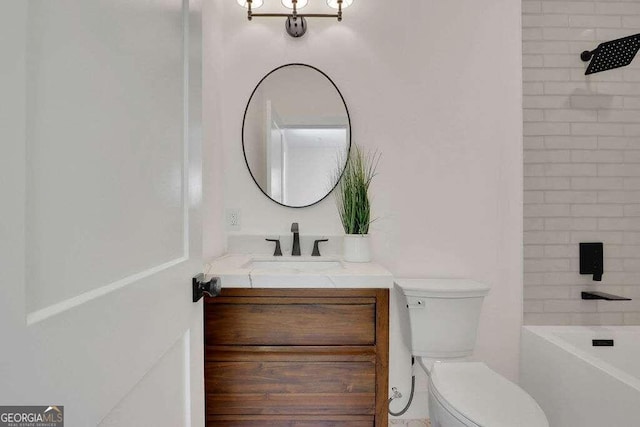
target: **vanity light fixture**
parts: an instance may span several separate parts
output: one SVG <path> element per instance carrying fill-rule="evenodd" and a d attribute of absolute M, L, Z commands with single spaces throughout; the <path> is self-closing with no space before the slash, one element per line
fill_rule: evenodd
<path fill-rule="evenodd" d="M 338 11 L 332 14 L 304 14 L 298 13 L 298 10 L 304 8 L 307 4 L 309 0 L 281 0 L 282 5 L 287 9 L 291 9 L 291 13 L 254 13 L 253 10 L 257 9 L 263 5 L 264 0 L 237 0 L 239 5 L 248 9 L 247 16 L 250 21 L 255 17 L 286 17 L 285 27 L 288 34 L 295 38 L 301 37 L 306 33 L 307 27 L 306 18 L 337 18 L 338 22 L 342 21 L 343 10 L 352 4 L 354 0 L 327 0 L 327 5 L 332 8 Z"/>

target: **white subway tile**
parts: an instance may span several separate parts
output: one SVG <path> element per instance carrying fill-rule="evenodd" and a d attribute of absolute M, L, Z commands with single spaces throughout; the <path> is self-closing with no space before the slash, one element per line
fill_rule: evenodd
<path fill-rule="evenodd" d="M 571 153 L 571 161 L 577 163 L 622 163 L 624 160 L 624 152 L 608 150 L 573 150 Z"/>
<path fill-rule="evenodd" d="M 528 54 L 558 54 L 565 53 L 567 54 L 571 52 L 571 50 L 568 42 L 544 41 L 523 41 L 523 53 Z"/>
<path fill-rule="evenodd" d="M 525 122 L 540 122 L 544 120 L 543 113 L 544 112 L 540 110 L 530 109 L 524 109 L 523 112 L 523 118 Z"/>
<path fill-rule="evenodd" d="M 640 167 L 635 164 L 597 164 L 598 172 L 598 176 L 608 176 L 629 177 L 633 177 L 640 176 Z"/>
<path fill-rule="evenodd" d="M 640 204 L 632 204 L 630 205 L 625 205 L 624 208 L 624 213 L 625 217 L 640 217 Z M 640 257 L 640 250 L 634 255 Z"/>
<path fill-rule="evenodd" d="M 549 313 L 556 312 L 568 313 L 583 312 L 597 312 L 597 306 L 596 301 L 574 300 L 559 300 L 546 300 L 544 303 L 544 311 Z"/>
<path fill-rule="evenodd" d="M 562 204 L 529 204 L 524 206 L 524 217 L 566 217 L 571 215 L 571 209 L 570 205 Z"/>
<path fill-rule="evenodd" d="M 544 140 L 546 148 L 555 149 L 595 149 L 598 145 L 598 138 L 595 136 L 546 136 Z"/>
<path fill-rule="evenodd" d="M 579 255 L 579 246 L 575 245 L 545 245 L 544 248 L 544 258 L 577 258 Z"/>
<path fill-rule="evenodd" d="M 638 15 L 623 15 L 622 18 L 622 23 L 623 27 L 628 28 L 640 29 L 640 16 Z"/>
<path fill-rule="evenodd" d="M 554 81 L 568 81 L 570 78 L 570 69 L 554 68 L 530 68 L 523 70 L 523 79 L 528 82 L 535 81 L 551 82 Z"/>
<path fill-rule="evenodd" d="M 525 271 L 530 272 L 542 272 L 565 271 L 571 271 L 570 266 L 570 259 L 524 259 L 524 265 Z"/>
<path fill-rule="evenodd" d="M 624 232 L 620 231 L 611 231 L 602 230 L 598 231 L 572 231 L 570 235 L 570 243 L 577 244 L 581 242 L 606 242 L 609 244 L 620 244 L 623 242 L 623 238 Z"/>
<path fill-rule="evenodd" d="M 544 203 L 545 199 L 544 198 L 544 192 L 542 191 L 525 191 L 524 194 L 524 203 L 526 204 L 537 203 Z"/>
<path fill-rule="evenodd" d="M 570 104 L 572 108 L 581 109 L 600 109 L 623 108 L 623 98 L 619 96 L 607 95 L 588 95 L 584 96 L 580 95 L 575 95 L 570 97 Z"/>
<path fill-rule="evenodd" d="M 525 96 L 530 95 L 542 95 L 544 92 L 544 87 L 542 82 L 523 82 L 523 93 Z"/>
<path fill-rule="evenodd" d="M 526 0 L 522 2 L 522 12 L 526 14 L 532 14 L 541 13 L 542 11 L 541 1 L 536 1 Z"/>
<path fill-rule="evenodd" d="M 591 325 L 621 325 L 623 322 L 623 313 L 571 313 L 571 324 L 574 325 L 588 326 Z"/>
<path fill-rule="evenodd" d="M 598 202 L 603 203 L 640 203 L 640 191 L 633 191 L 630 190 L 626 191 L 598 191 Z"/>
<path fill-rule="evenodd" d="M 597 138 L 597 144 L 598 148 L 603 149 L 633 149 L 637 142 L 635 138 L 627 137 L 613 137 L 601 136 Z"/>
<path fill-rule="evenodd" d="M 567 177 L 530 177 L 524 179 L 524 186 L 525 190 L 563 190 L 571 188 L 571 179 Z"/>
<path fill-rule="evenodd" d="M 544 311 L 544 302 L 542 301 L 530 300 L 525 300 L 523 304 L 523 309 L 524 313 L 540 313 Z"/>
<path fill-rule="evenodd" d="M 626 109 L 640 109 L 640 96 L 632 97 L 633 96 L 623 97 L 623 107 Z"/>
<path fill-rule="evenodd" d="M 622 217 L 624 214 L 624 207 L 621 205 L 610 205 L 588 204 L 577 204 L 571 206 L 571 214 L 575 217 L 596 217 L 600 218 L 605 217 Z"/>
<path fill-rule="evenodd" d="M 568 299 L 570 294 L 568 287 L 558 286 L 524 286 L 524 296 L 525 300 L 528 299 L 536 300 L 547 299 Z"/>
<path fill-rule="evenodd" d="M 599 230 L 603 230 L 626 231 L 640 231 L 640 218 L 631 217 L 629 218 L 598 218 L 598 226 Z"/>
<path fill-rule="evenodd" d="M 540 136 L 525 136 L 523 139 L 523 146 L 525 150 L 536 150 L 543 149 L 544 147 L 544 138 Z"/>
<path fill-rule="evenodd" d="M 624 160 L 622 160 L 626 163 L 640 163 L 640 150 L 628 150 L 623 152 Z"/>
<path fill-rule="evenodd" d="M 571 180 L 571 188 L 577 190 L 619 190 L 624 188 L 624 179 L 615 177 L 573 177 Z"/>
<path fill-rule="evenodd" d="M 540 218 L 524 218 L 523 225 L 523 230 L 526 231 L 530 231 L 543 230 L 544 228 L 544 219 Z"/>
<path fill-rule="evenodd" d="M 544 277 L 545 273 L 529 272 L 525 272 L 523 276 L 524 280 L 525 286 L 539 286 L 544 285 Z"/>
<path fill-rule="evenodd" d="M 547 95 L 543 96 L 526 96 L 523 100 L 523 104 L 524 108 L 548 109 L 549 108 L 565 108 L 569 107 L 570 99 L 566 96 L 556 96 Z"/>
<path fill-rule="evenodd" d="M 609 136 L 620 136 L 625 135 L 625 129 L 618 124 L 602 123 L 571 123 L 571 133 L 574 135 L 586 135 Z M 546 123 L 540 123 L 539 126 L 545 125 Z M 551 125 L 552 123 L 547 124 Z"/>
<path fill-rule="evenodd" d="M 622 26 L 622 18 L 619 16 L 586 15 L 570 15 L 569 18 L 569 26 L 573 27 L 592 28 L 618 28 Z"/>
<path fill-rule="evenodd" d="M 524 246 L 524 258 L 539 258 L 543 256 L 544 249 L 542 246 L 536 245 L 528 245 Z"/>
<path fill-rule="evenodd" d="M 523 55 L 522 59 L 523 63 L 523 67 L 530 68 L 543 67 L 544 65 L 544 59 L 543 55 Z"/>
<path fill-rule="evenodd" d="M 525 313 L 523 319 L 523 323 L 526 325 L 570 325 L 570 313 Z"/>
<path fill-rule="evenodd" d="M 640 122 L 640 111 L 636 110 L 599 110 L 598 113 L 598 117 L 597 117 L 600 122 L 615 122 L 620 123 L 631 122 L 633 123 Z"/>
<path fill-rule="evenodd" d="M 546 176 L 576 176 L 580 177 L 597 176 L 598 172 L 598 165 L 592 164 L 577 164 L 572 163 L 568 164 L 544 164 L 545 172 L 544 170 Z"/>
<path fill-rule="evenodd" d="M 522 29 L 522 40 L 542 40 L 543 38 L 543 32 L 541 28 L 526 28 L 526 27 Z"/>
<path fill-rule="evenodd" d="M 561 1 L 542 1 L 542 11 L 546 14 L 591 14 L 595 12 L 596 8 L 594 2 Z"/>
<path fill-rule="evenodd" d="M 544 54 L 543 57 L 543 63 L 545 67 L 556 68 L 572 68 L 577 67 L 583 69 L 584 63 L 579 57 L 574 54 Z"/>
<path fill-rule="evenodd" d="M 588 28 L 558 28 L 553 27 L 549 28 L 544 28 L 542 32 L 542 37 L 546 40 L 569 41 L 591 41 L 595 40 L 596 32 L 594 29 Z"/>
<path fill-rule="evenodd" d="M 569 123 L 524 123 L 524 135 L 529 136 L 561 135 L 569 135 L 571 132 L 571 127 Z"/>
<path fill-rule="evenodd" d="M 550 203 L 596 203 L 598 194 L 596 191 L 546 191 L 544 194 L 544 198 L 545 202 Z"/>
<path fill-rule="evenodd" d="M 571 162 L 571 152 L 567 150 L 524 150 L 524 160 L 525 164 L 538 163 L 566 163 Z"/>
<path fill-rule="evenodd" d="M 552 122 L 596 122 L 598 119 L 598 112 L 593 110 L 585 109 L 556 109 L 552 110 L 545 110 L 544 113 L 545 120 Z"/>
<path fill-rule="evenodd" d="M 522 18 L 522 25 L 526 28 L 530 27 L 537 28 L 562 27 L 567 27 L 570 21 L 570 17 L 566 15 L 552 15 L 530 14 L 525 14 Z"/>
<path fill-rule="evenodd" d="M 612 2 L 605 1 L 601 2 L 593 2 L 596 7 L 596 13 L 603 15 L 618 15 L 622 16 L 629 15 L 640 14 L 640 3 L 634 2 Z"/>
<path fill-rule="evenodd" d="M 528 244 L 565 244 L 570 242 L 570 233 L 565 231 L 566 232 L 558 232 L 536 231 L 529 231 L 524 233 L 524 241 Z M 528 272 L 532 270 L 530 270 L 524 270 Z"/>

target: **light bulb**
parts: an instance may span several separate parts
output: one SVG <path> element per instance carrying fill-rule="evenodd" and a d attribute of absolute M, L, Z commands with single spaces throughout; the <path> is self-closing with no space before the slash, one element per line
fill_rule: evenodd
<path fill-rule="evenodd" d="M 262 6 L 263 4 L 263 0 L 252 0 L 251 5 L 252 9 L 256 9 Z M 248 3 L 250 3 L 246 0 L 237 0 L 237 2 L 239 5 L 243 7 L 248 8 Z"/>
<path fill-rule="evenodd" d="M 329 7 L 336 9 L 338 9 L 338 0 L 327 0 L 327 3 Z M 342 3 L 342 9 L 345 9 L 350 6 L 353 2 L 353 0 L 343 0 Z"/>
<path fill-rule="evenodd" d="M 307 4 L 309 0 L 298 0 L 296 5 L 296 9 L 300 9 L 304 8 Z M 291 0 L 281 0 L 283 6 L 289 9 L 293 9 L 293 1 Z"/>

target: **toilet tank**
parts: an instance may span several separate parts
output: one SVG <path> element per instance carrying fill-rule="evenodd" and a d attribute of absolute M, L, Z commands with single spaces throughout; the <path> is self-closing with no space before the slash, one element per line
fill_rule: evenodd
<path fill-rule="evenodd" d="M 403 340 L 414 356 L 445 359 L 471 356 L 475 346 L 478 323 L 483 300 L 489 291 L 489 286 L 469 279 L 396 279 L 395 288 L 398 294 Z"/>

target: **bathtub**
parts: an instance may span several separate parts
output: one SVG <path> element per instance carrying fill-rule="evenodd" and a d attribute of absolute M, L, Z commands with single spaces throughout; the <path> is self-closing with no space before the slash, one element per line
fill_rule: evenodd
<path fill-rule="evenodd" d="M 547 415 L 551 427 L 629 427 L 640 426 L 640 326 L 524 326 L 522 331 L 520 384 L 540 405 Z M 614 346 L 593 346 L 593 340 L 612 340 Z M 611 344 L 605 341 L 599 341 L 600 344 Z"/>

